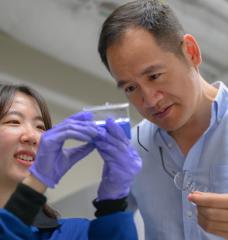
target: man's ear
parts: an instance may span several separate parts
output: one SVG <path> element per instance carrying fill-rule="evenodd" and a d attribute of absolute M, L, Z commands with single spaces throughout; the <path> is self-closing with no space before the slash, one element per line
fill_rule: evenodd
<path fill-rule="evenodd" d="M 202 61 L 200 49 L 195 39 L 192 35 L 188 34 L 185 34 L 183 37 L 183 50 L 184 54 L 189 61 L 196 67 L 198 67 L 201 63 Z"/>

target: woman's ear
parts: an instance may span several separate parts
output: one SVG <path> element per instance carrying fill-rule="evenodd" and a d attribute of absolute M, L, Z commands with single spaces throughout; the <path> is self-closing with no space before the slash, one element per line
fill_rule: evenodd
<path fill-rule="evenodd" d="M 183 50 L 184 54 L 189 61 L 196 67 L 198 67 L 201 63 L 202 61 L 200 49 L 195 39 L 192 35 L 188 34 L 185 34 L 183 37 Z"/>

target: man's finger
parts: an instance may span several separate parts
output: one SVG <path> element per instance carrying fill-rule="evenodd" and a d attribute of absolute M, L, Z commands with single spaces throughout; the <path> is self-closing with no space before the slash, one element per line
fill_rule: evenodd
<path fill-rule="evenodd" d="M 199 206 L 214 208 L 220 208 L 227 209 L 228 211 L 228 194 L 206 193 L 208 192 L 194 192 L 189 194 L 188 199 L 192 202 Z"/>

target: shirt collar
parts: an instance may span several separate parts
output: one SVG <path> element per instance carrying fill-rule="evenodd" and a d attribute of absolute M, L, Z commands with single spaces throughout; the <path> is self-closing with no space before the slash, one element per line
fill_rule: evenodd
<path fill-rule="evenodd" d="M 211 113 L 211 123 L 210 125 L 214 124 L 216 121 L 218 125 L 221 121 L 226 111 L 228 104 L 228 90 L 224 83 L 217 81 L 218 82 L 214 82 L 212 85 L 218 89 L 218 92 L 214 101 L 212 104 Z"/>

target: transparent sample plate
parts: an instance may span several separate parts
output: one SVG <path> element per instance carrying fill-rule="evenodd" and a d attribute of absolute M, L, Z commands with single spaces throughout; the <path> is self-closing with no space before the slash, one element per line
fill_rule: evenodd
<path fill-rule="evenodd" d="M 131 138 L 131 127 L 129 113 L 129 103 L 125 103 L 115 104 L 107 103 L 103 105 L 89 106 L 83 107 L 83 111 L 88 111 L 93 113 L 94 117 L 94 121 L 97 125 L 102 126 L 104 126 L 107 119 L 111 118 L 122 127 L 124 131 L 129 139 Z"/>

